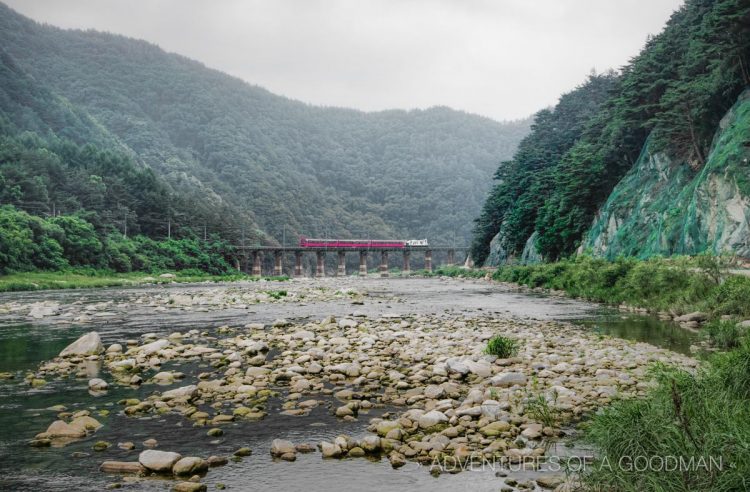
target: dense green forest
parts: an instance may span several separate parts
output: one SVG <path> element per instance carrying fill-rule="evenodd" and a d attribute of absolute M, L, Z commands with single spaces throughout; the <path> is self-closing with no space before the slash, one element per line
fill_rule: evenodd
<path fill-rule="evenodd" d="M 650 151 L 665 153 L 675 160 L 688 163 L 694 174 L 704 166 L 718 124 L 750 81 L 750 2 L 746 0 L 688 0 L 670 19 L 662 33 L 649 39 L 641 52 L 617 73 L 593 76 L 583 85 L 563 97 L 554 109 L 536 114 L 531 134 L 524 139 L 513 159 L 503 164 L 495 176 L 497 180 L 475 225 L 471 254 L 481 264 L 490 253 L 490 242 L 494 237 L 507 257 L 520 256 L 532 236 L 533 248 L 547 261 L 572 254 L 580 244 L 596 213 L 621 178 L 634 166 L 648 138 Z"/>
<path fill-rule="evenodd" d="M 72 267 L 80 267 L 119 272 L 141 271 L 146 272 L 159 272 L 167 270 L 192 270 L 218 275 L 232 273 L 231 257 L 233 250 L 230 245 L 216 237 L 171 239 L 156 241 L 143 235 L 128 237 L 117 233 L 105 234 L 97 230 L 94 225 L 78 215 L 64 215 L 42 218 L 7 205 L 0 208 L 0 274 L 39 270 L 66 270 Z"/>
<path fill-rule="evenodd" d="M 425 110 L 366 113 L 346 109 L 314 107 L 279 96 L 142 41 L 94 31 L 64 30 L 33 22 L 0 3 L 0 39 L 5 78 L 13 77 L 13 84 L 2 83 L 1 111 L 7 123 L 2 167 L 7 187 L 20 191 L 2 199 L 30 212 L 62 210 L 67 214 L 97 206 L 98 219 L 125 233 L 125 228 L 159 238 L 167 237 L 168 227 L 218 233 L 232 242 L 293 242 L 299 234 L 317 235 L 426 237 L 435 242 L 465 244 L 499 161 L 509 158 L 528 131 L 529 121 L 502 123 L 441 107 Z M 107 190 L 96 205 L 87 202 L 75 186 L 96 187 L 101 178 Z M 93 159 L 74 164 L 61 149 Z M 132 181 L 152 179 L 153 193 L 141 186 Z M 49 111 L 45 100 L 55 101 Z M 158 197 L 156 207 L 149 197 Z M 43 162 L 47 157 L 57 164 Z"/>

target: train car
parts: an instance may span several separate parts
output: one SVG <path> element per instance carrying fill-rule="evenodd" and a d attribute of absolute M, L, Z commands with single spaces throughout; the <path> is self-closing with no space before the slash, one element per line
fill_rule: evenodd
<path fill-rule="evenodd" d="M 361 239 L 353 239 L 349 240 L 343 239 L 318 239 L 301 237 L 298 245 L 302 248 L 309 248 L 354 249 L 403 249 L 408 246 L 428 246 L 427 240 L 383 240 Z"/>

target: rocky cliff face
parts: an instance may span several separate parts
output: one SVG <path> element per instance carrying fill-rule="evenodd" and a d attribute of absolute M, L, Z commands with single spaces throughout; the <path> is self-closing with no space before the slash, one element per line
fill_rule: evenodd
<path fill-rule="evenodd" d="M 595 254 L 613 258 L 620 255 L 646 257 L 655 255 L 694 254 L 706 251 L 717 253 L 729 251 L 750 258 L 750 113 L 750 88 L 739 97 L 737 102 L 721 121 L 705 165 L 696 172 L 685 162 L 676 162 L 666 154 L 652 152 L 648 142 L 634 167 L 616 187 L 598 214 L 580 249 L 589 249 Z"/>
<path fill-rule="evenodd" d="M 542 262 L 542 257 L 538 252 L 536 246 L 536 241 L 539 233 L 535 232 L 527 239 L 523 252 L 519 258 L 509 256 L 507 250 L 504 248 L 502 238 L 503 230 L 494 236 L 490 244 L 490 252 L 483 266 L 499 266 L 505 264 L 519 263 L 524 264 L 532 264 Z"/>
<path fill-rule="evenodd" d="M 509 259 L 507 251 L 503 246 L 502 237 L 502 230 L 493 237 L 490 243 L 490 252 L 484 263 L 484 266 L 498 266 L 507 263 Z"/>

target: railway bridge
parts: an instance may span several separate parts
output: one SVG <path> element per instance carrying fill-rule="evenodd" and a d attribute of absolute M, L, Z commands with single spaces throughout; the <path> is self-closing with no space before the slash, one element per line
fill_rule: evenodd
<path fill-rule="evenodd" d="M 280 276 L 284 274 L 283 269 L 285 255 L 294 254 L 294 260 L 293 277 L 303 277 L 303 254 L 308 253 L 315 253 L 316 257 L 314 277 L 325 277 L 325 264 L 327 253 L 337 254 L 337 268 L 335 272 L 335 276 L 346 276 L 346 254 L 354 252 L 359 254 L 359 276 L 365 276 L 368 272 L 367 262 L 369 254 L 380 255 L 379 272 L 381 277 L 386 277 L 390 274 L 388 268 L 389 255 L 402 254 L 402 272 L 408 274 L 411 269 L 411 255 L 415 253 L 424 255 L 424 265 L 426 270 L 432 271 L 432 264 L 433 252 L 444 252 L 447 266 L 455 265 L 456 252 L 460 253 L 464 260 L 469 247 L 460 247 L 448 246 L 440 247 L 426 246 L 384 247 L 348 247 L 342 248 L 320 247 L 309 247 L 241 246 L 237 248 L 240 259 L 237 268 L 247 272 L 249 265 L 253 276 L 261 276 L 264 256 L 267 255 L 273 258 L 273 275 Z"/>

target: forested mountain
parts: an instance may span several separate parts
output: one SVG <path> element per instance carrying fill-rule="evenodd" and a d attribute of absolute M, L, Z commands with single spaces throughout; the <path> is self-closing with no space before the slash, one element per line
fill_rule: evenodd
<path fill-rule="evenodd" d="M 603 243 L 593 238 L 606 229 L 612 238 L 625 217 L 636 218 L 642 208 L 617 204 L 618 200 L 651 203 L 672 186 L 674 194 L 700 192 L 696 183 L 705 181 L 707 173 L 732 170 L 731 180 L 719 192 L 717 186 L 703 186 L 703 196 L 687 199 L 710 208 L 670 222 L 671 226 L 681 230 L 682 239 L 664 237 L 659 226 L 650 229 L 657 237 L 658 248 L 653 248 L 653 240 L 634 241 L 631 233 L 625 232 L 620 237 L 630 236 L 627 248 L 614 248 L 620 254 L 646 256 L 650 254 L 696 253 L 706 250 L 735 249 L 732 243 L 717 239 L 716 225 L 718 214 L 735 217 L 721 235 L 732 236 L 736 230 L 747 230 L 749 195 L 743 191 L 750 176 L 745 150 L 750 144 L 750 138 L 739 129 L 744 128 L 743 111 L 729 112 L 750 81 L 750 0 L 689 0 L 671 17 L 662 33 L 649 39 L 641 53 L 618 73 L 593 77 L 574 91 L 564 96 L 553 110 L 537 113 L 531 134 L 525 138 L 513 159 L 500 167 L 495 185 L 476 224 L 472 252 L 477 261 L 495 263 L 519 257 L 553 260 L 570 254 L 580 247 Z M 661 185 L 638 188 L 632 178 L 626 187 L 614 188 L 633 168 L 642 173 L 655 173 L 650 179 L 662 181 Z M 592 224 L 606 201 L 619 212 L 615 221 Z M 723 139 L 716 134 L 725 115 L 734 129 L 731 136 Z M 669 162 L 666 167 L 641 165 L 644 154 Z M 649 216 L 658 223 L 679 212 L 671 208 Z M 733 195 L 743 213 L 728 202 L 728 189 L 739 190 Z M 699 231 L 689 238 L 683 236 L 690 230 Z M 712 154 L 722 161 L 716 165 L 711 160 Z M 730 211 L 715 212 L 730 205 Z M 680 180 L 666 179 L 680 174 Z M 627 188 L 629 195 L 619 193 Z"/>
<path fill-rule="evenodd" d="M 145 233 L 166 235 L 168 223 L 209 229 L 233 240 L 260 241 L 295 240 L 297 234 L 318 235 L 428 237 L 434 241 L 463 243 L 470 233 L 471 220 L 478 213 L 498 162 L 510 157 L 528 129 L 529 121 L 502 123 L 445 108 L 367 113 L 353 110 L 312 106 L 278 96 L 143 41 L 92 31 L 64 30 L 33 22 L 0 3 L 0 43 L 4 63 L 16 74 L 15 89 L 7 90 L 0 108 L 16 129 L 34 132 L 50 144 L 29 144 L 41 150 L 58 144 L 48 136 L 64 139 L 67 146 L 91 144 L 146 174 L 152 169 L 165 197 L 161 207 L 136 211 L 127 197 L 104 199 L 110 209 L 127 207 L 134 227 L 143 228 Z M 31 104 L 18 95 L 25 91 L 49 98 L 68 113 L 50 118 L 44 114 L 47 104 Z M 0 165 L 25 169 L 12 171 L 32 180 L 36 174 L 15 157 L 5 159 Z M 25 190 L 18 201 L 44 203 L 43 195 L 31 197 Z M 56 178 L 47 174 L 48 190 L 57 189 Z M 196 204 L 194 215 L 185 209 L 185 204 Z M 63 166 L 70 165 L 64 156 L 59 158 Z M 52 197 L 45 204 L 51 210 Z"/>

